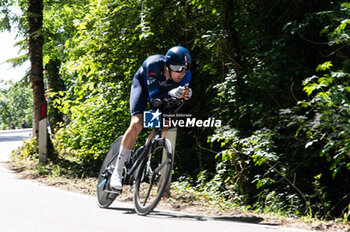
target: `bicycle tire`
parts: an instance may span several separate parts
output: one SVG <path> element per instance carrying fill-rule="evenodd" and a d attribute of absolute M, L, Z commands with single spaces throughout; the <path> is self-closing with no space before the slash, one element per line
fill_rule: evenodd
<path fill-rule="evenodd" d="M 113 202 L 119 194 L 117 193 L 111 193 L 106 191 L 107 186 L 108 187 L 110 180 L 110 176 L 103 176 L 103 175 L 110 166 L 113 165 L 115 166 L 117 159 L 115 156 L 119 151 L 120 144 L 122 140 L 123 136 L 119 136 L 111 146 L 105 157 L 102 165 L 100 169 L 98 180 L 96 194 L 97 192 L 97 200 L 99 207 L 104 208 L 108 208 Z M 114 159 L 112 163 L 110 163 L 114 157 Z"/>
<path fill-rule="evenodd" d="M 134 191 L 134 199 L 135 211 L 140 215 L 144 216 L 150 213 L 158 204 L 160 200 L 163 195 L 171 176 L 173 160 L 172 155 L 171 142 L 167 139 L 158 139 L 154 148 L 145 158 L 141 164 L 136 180 Z M 162 162 L 163 148 L 166 152 L 166 159 Z M 150 160 L 151 164 L 147 165 L 148 159 L 149 161 L 149 156 L 152 156 Z M 151 167 L 153 173 L 150 173 L 150 170 L 147 170 L 147 167 Z"/>

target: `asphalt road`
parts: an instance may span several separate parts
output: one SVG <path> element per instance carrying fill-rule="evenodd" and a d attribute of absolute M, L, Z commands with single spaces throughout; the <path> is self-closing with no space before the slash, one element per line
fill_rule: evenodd
<path fill-rule="evenodd" d="M 0 231 L 13 232 L 59 232 L 80 231 L 84 232 L 117 231 L 137 232 L 144 231 L 165 232 L 172 231 L 180 232 L 187 231 L 196 232 L 209 231 L 256 232 L 302 232 L 303 230 L 260 224 L 256 222 L 248 223 L 244 223 L 244 218 L 234 217 L 228 217 L 208 218 L 196 215 L 192 215 L 176 212 L 158 210 L 145 217 L 136 215 L 132 205 L 126 204 L 115 201 L 109 209 L 102 209 L 97 206 L 95 197 L 88 196 L 57 189 L 53 187 L 49 187 L 35 182 L 19 178 L 19 176 L 4 167 L 4 162 L 0 162 Z M 17 134 L 12 131 L 7 133 L 0 130 L 0 145 L 1 157 L 8 157 L 9 155 L 3 155 L 12 147 L 16 147 L 27 134 Z"/>
<path fill-rule="evenodd" d="M 22 143 L 23 139 L 30 138 L 30 134 L 32 133 L 32 129 L 18 129 L 14 130 L 0 131 L 0 162 L 5 162 L 10 160 L 11 151 L 15 149 Z"/>

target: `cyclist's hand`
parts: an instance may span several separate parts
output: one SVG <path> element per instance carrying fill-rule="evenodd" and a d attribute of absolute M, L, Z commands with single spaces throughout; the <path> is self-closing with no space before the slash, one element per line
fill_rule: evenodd
<path fill-rule="evenodd" d="M 190 88 L 188 88 L 184 90 L 183 93 L 183 97 L 185 100 L 189 100 L 192 96 L 192 89 Z"/>
<path fill-rule="evenodd" d="M 183 98 L 183 93 L 185 89 L 183 86 L 179 86 L 179 87 L 173 89 L 169 91 L 169 95 L 176 98 Z"/>

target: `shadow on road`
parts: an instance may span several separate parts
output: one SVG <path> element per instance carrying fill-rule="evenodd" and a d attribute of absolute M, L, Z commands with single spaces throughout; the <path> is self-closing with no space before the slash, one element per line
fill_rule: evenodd
<path fill-rule="evenodd" d="M 23 140 L 28 138 L 28 136 L 18 135 L 14 136 L 0 136 L 0 142 L 10 142 L 23 141 Z"/>
<path fill-rule="evenodd" d="M 206 221 L 211 220 L 218 221 L 235 222 L 250 223 L 264 225 L 268 225 L 277 226 L 280 224 L 270 223 L 260 223 L 265 220 L 264 219 L 264 218 L 253 216 L 237 216 L 207 217 L 198 215 L 188 214 L 180 212 L 157 210 L 152 211 L 147 217 L 156 218 L 163 219 L 161 218 L 167 219 L 171 218 L 180 219 L 191 220 L 202 221 Z M 136 214 L 134 208 L 124 207 L 110 207 L 109 210 L 125 211 L 124 212 L 124 214 Z"/>

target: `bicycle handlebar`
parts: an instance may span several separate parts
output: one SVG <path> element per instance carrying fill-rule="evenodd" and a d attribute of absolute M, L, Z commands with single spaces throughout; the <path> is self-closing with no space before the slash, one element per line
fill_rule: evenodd
<path fill-rule="evenodd" d="M 171 97 L 169 98 L 165 98 L 161 100 L 162 99 L 157 98 L 152 101 L 154 102 L 152 102 L 155 107 L 160 109 L 163 110 L 167 110 L 172 112 L 170 113 L 177 113 L 184 104 L 185 103 L 185 99 L 184 98 L 178 99 L 180 98 Z M 184 87 L 187 91 L 189 89 L 189 85 L 188 83 L 184 85 Z"/>
<path fill-rule="evenodd" d="M 172 97 L 168 98 L 161 99 L 157 98 L 153 100 L 153 105 L 157 108 L 158 108 L 162 110 L 168 110 L 172 112 L 173 113 L 177 113 L 183 105 L 184 105 L 185 101 L 184 99 L 180 99 Z"/>

